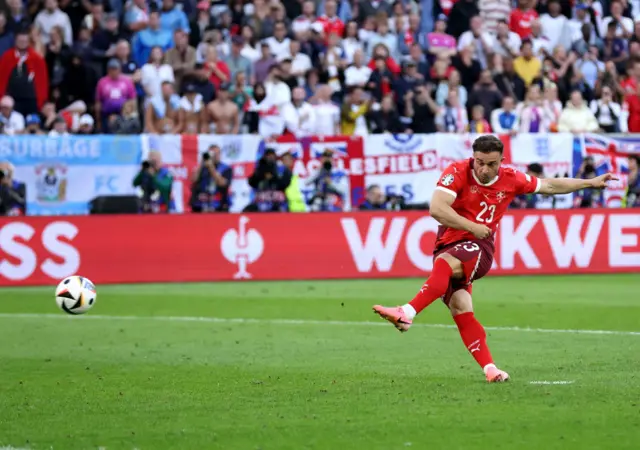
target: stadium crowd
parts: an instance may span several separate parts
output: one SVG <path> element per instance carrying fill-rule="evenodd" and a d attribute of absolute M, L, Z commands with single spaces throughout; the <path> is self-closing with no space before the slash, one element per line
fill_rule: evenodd
<path fill-rule="evenodd" d="M 4 134 L 119 133 L 259 133 L 267 137 L 285 132 L 298 136 L 398 132 L 451 132 L 640 131 L 640 22 L 640 0 L 516 0 L 396 0 L 229 0 L 7 0 L 0 8 L 0 121 Z"/>
<path fill-rule="evenodd" d="M 0 129 L 5 134 L 64 134 L 209 133 L 223 134 L 256 133 L 269 138 L 287 133 L 297 136 L 365 135 L 369 133 L 494 132 L 640 132 L 640 0 L 419 0 L 226 0 L 7 0 L 0 5 Z M 265 155 L 251 180 L 253 188 L 283 193 L 265 201 L 277 211 L 288 185 L 286 160 L 274 165 L 272 155 Z M 231 172 L 219 170 L 215 152 L 197 168 L 193 183 L 229 189 Z M 165 173 L 159 162 L 147 161 L 135 183 L 141 188 Z M 343 196 L 342 188 L 321 173 L 313 181 L 323 193 L 321 210 L 328 196 Z M 377 205 L 380 195 L 373 186 L 364 204 Z M 196 210 L 225 209 L 225 205 L 211 208 L 195 199 L 191 206 Z M 637 161 L 629 162 L 638 188 Z M 160 197 L 166 199 L 166 180 L 161 180 Z M 517 206 L 531 206 L 530 199 L 521 199 Z M 592 165 L 585 163 L 584 177 Z"/>

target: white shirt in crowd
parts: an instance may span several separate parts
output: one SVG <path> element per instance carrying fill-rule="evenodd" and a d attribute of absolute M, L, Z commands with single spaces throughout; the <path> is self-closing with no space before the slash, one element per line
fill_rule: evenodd
<path fill-rule="evenodd" d="M 4 128 L 4 134 L 8 135 L 12 135 L 23 132 L 25 128 L 25 121 L 24 116 L 20 113 L 16 111 L 12 111 L 8 118 L 0 115 L 0 120 L 5 121 Z"/>
<path fill-rule="evenodd" d="M 315 117 L 316 123 L 315 134 L 321 136 L 334 136 L 339 134 L 340 128 L 340 108 L 335 104 L 331 102 L 314 104 Z"/>
<path fill-rule="evenodd" d="M 282 112 L 284 117 L 286 129 L 298 138 L 314 135 L 316 130 L 316 115 L 313 106 L 307 102 L 302 102 L 302 104 L 298 107 L 291 103 L 285 105 Z"/>
<path fill-rule="evenodd" d="M 146 92 L 148 97 L 151 97 L 160 94 L 161 90 L 161 86 L 164 81 L 176 82 L 175 81 L 173 69 L 169 64 L 163 64 L 157 67 L 153 64 L 147 63 L 141 67 L 141 83 Z"/>
<path fill-rule="evenodd" d="M 522 42 L 520 37 L 516 32 L 509 31 L 506 44 L 511 53 L 516 55 L 519 54 Z M 498 54 L 504 57 L 511 57 L 511 54 L 508 53 L 507 49 L 505 49 L 503 44 L 496 35 L 494 42 L 493 51 Z"/>
<path fill-rule="evenodd" d="M 478 0 L 478 8 L 483 21 L 483 31 L 489 32 L 493 34 L 497 31 L 497 25 L 500 20 L 506 20 L 508 23 L 510 17 L 512 2 L 509 0 Z"/>
<path fill-rule="evenodd" d="M 313 67 L 309 56 L 303 53 L 298 52 L 295 57 L 292 58 L 291 72 L 295 74 L 296 73 L 300 73 L 304 74 Z M 301 75 L 298 79 L 298 84 L 302 86 L 306 83 L 304 83 L 304 75 Z"/>
<path fill-rule="evenodd" d="M 270 81 L 266 81 L 264 84 L 266 96 L 262 103 L 264 103 L 266 100 L 268 104 L 274 105 L 278 107 L 282 107 L 286 104 L 291 102 L 291 91 L 288 85 L 281 81 L 274 82 Z"/>
<path fill-rule="evenodd" d="M 70 135 L 68 131 L 58 132 L 57 130 L 53 129 L 48 133 L 48 136 L 53 137 L 57 137 L 68 136 Z"/>
<path fill-rule="evenodd" d="M 543 14 L 540 18 L 540 22 L 542 30 L 542 35 L 549 39 L 551 47 L 554 48 L 559 45 L 561 45 L 566 48 L 570 48 L 572 42 L 571 29 L 568 23 L 568 18 L 561 14 L 554 18 L 548 14 Z"/>
<path fill-rule="evenodd" d="M 626 17 L 622 17 L 617 26 L 616 31 L 616 36 L 620 38 L 623 34 L 623 27 L 628 33 L 633 34 L 634 28 L 634 21 L 630 18 Z M 602 21 L 600 30 L 601 36 L 605 36 L 607 31 L 608 24 L 614 20 L 612 16 L 606 16 Z"/>
<path fill-rule="evenodd" d="M 620 104 L 615 102 L 609 102 L 606 106 L 601 99 L 599 100 L 592 100 L 590 103 L 590 108 L 600 125 L 605 126 L 612 126 L 616 125 L 619 127 L 619 131 L 624 133 L 628 131 L 627 115 L 624 113 Z"/>
<path fill-rule="evenodd" d="M 251 61 L 253 63 L 259 59 L 260 59 L 261 55 L 261 54 L 260 50 L 259 50 L 247 43 L 246 43 L 240 53 L 241 56 L 245 57 Z"/>
<path fill-rule="evenodd" d="M 359 68 L 351 64 L 344 72 L 345 82 L 345 86 L 364 86 L 368 81 L 372 72 L 370 68 L 366 66 L 362 66 Z"/>
<path fill-rule="evenodd" d="M 270 51 L 274 57 L 278 60 L 284 59 L 289 56 L 290 50 L 290 39 L 286 36 L 281 42 L 272 36 L 264 40 L 269 46 Z"/>
<path fill-rule="evenodd" d="M 539 59 L 543 60 L 545 57 L 545 51 L 548 55 L 552 55 L 553 48 L 549 39 L 545 36 L 541 36 L 536 38 L 532 36 L 530 39 L 532 44 L 532 48 L 533 54 L 537 56 Z"/>
<path fill-rule="evenodd" d="M 358 50 L 363 50 L 364 48 L 361 42 L 354 38 L 347 38 L 342 41 L 341 45 L 344 51 L 345 57 L 349 64 L 353 63 L 353 59 L 354 53 Z"/>
<path fill-rule="evenodd" d="M 72 45 L 73 41 L 72 29 L 69 17 L 66 13 L 58 9 L 54 10 L 51 14 L 45 9 L 36 15 L 34 24 L 41 30 L 41 36 L 43 44 L 47 45 L 50 41 L 50 35 L 53 28 L 57 26 L 62 28 L 64 32 L 64 42 L 68 45 Z"/>

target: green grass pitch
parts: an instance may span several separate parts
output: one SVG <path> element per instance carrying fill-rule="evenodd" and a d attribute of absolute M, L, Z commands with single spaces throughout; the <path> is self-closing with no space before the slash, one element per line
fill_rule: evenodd
<path fill-rule="evenodd" d="M 99 286 L 96 307 L 84 317 L 67 316 L 56 308 L 52 288 L 0 288 L 0 447 L 64 450 L 85 449 L 219 449 L 230 450 L 369 449 L 640 449 L 640 274 L 611 276 L 533 277 L 487 277 L 474 285 L 476 315 L 487 328 L 495 361 L 512 375 L 511 383 L 489 385 L 464 347 L 444 305 L 438 302 L 424 312 L 409 333 L 401 334 L 374 316 L 369 308 L 375 303 L 396 304 L 411 299 L 422 280 L 395 280 Z M 569 384 L 530 384 L 537 381 Z M 616 333 L 584 332 L 599 329 Z"/>

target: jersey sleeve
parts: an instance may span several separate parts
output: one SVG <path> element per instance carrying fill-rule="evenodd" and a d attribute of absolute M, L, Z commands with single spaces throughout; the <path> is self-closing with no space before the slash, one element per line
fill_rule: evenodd
<path fill-rule="evenodd" d="M 447 167 L 438 180 L 436 190 L 444 192 L 456 198 L 465 184 L 464 175 L 464 171 L 460 170 L 455 163 Z"/>
<path fill-rule="evenodd" d="M 529 194 L 536 193 L 540 191 L 541 185 L 541 180 L 534 176 L 529 175 L 519 171 L 515 171 L 516 184 L 516 195 Z"/>

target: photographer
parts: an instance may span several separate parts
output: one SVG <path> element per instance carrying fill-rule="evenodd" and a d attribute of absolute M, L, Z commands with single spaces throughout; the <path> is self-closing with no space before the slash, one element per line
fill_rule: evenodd
<path fill-rule="evenodd" d="M 346 184 L 347 180 L 346 174 L 341 170 L 333 166 L 333 152 L 328 149 L 323 152 L 321 159 L 321 167 L 313 174 L 310 177 L 307 185 L 314 184 L 314 191 L 310 203 L 311 211 L 343 211 L 344 205 L 344 201 L 347 190 Z"/>
<path fill-rule="evenodd" d="M 18 216 L 25 215 L 26 211 L 26 184 L 13 180 L 14 168 L 12 163 L 4 162 L 0 164 L 0 215 L 7 216 Z"/>
<path fill-rule="evenodd" d="M 161 154 L 157 151 L 150 151 L 148 160 L 143 162 L 140 172 L 136 176 L 133 181 L 133 186 L 138 188 L 141 201 L 141 212 L 146 213 L 152 213 L 169 212 L 171 208 L 171 195 L 173 178 L 167 167 L 162 167 L 162 159 Z"/>
<path fill-rule="evenodd" d="M 209 212 L 213 211 L 222 212 L 228 212 L 230 207 L 230 198 L 229 194 L 233 173 L 231 167 L 224 164 L 220 161 L 221 149 L 216 145 L 212 145 L 207 152 L 202 155 L 202 160 L 195 170 L 192 176 L 192 187 L 191 208 L 193 212 Z"/>
<path fill-rule="evenodd" d="M 576 192 L 574 200 L 574 207 L 581 208 L 589 208 L 598 207 L 603 204 L 602 197 L 602 193 L 591 188 L 587 188 Z M 575 177 L 579 179 L 589 179 L 597 177 L 595 163 L 593 157 L 587 156 L 583 161 L 579 170 Z"/>
<path fill-rule="evenodd" d="M 284 212 L 288 211 L 288 204 L 285 191 L 291 183 L 292 173 L 288 168 L 283 165 L 278 165 L 276 153 L 274 149 L 268 148 L 258 162 L 254 172 L 248 180 L 249 184 L 254 190 L 254 199 L 252 203 L 245 208 L 245 212 Z"/>
<path fill-rule="evenodd" d="M 380 186 L 375 184 L 368 186 L 365 201 L 359 206 L 359 210 L 364 211 L 378 211 L 383 210 L 398 211 L 404 208 L 404 198 L 401 196 L 385 196 Z"/>

